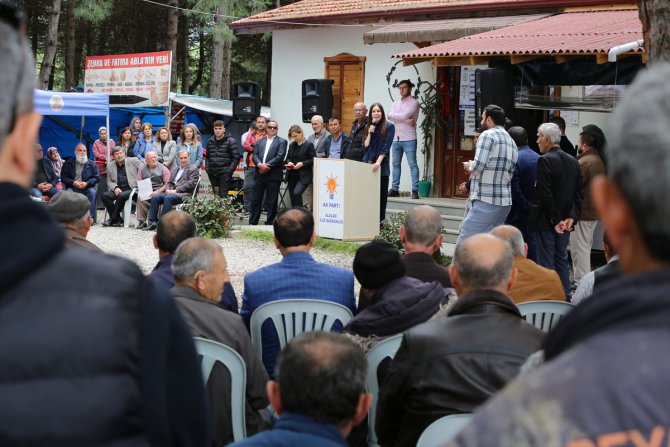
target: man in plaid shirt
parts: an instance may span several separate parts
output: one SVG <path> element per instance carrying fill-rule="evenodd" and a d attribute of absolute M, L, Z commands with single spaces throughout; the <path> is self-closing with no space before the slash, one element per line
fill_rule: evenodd
<path fill-rule="evenodd" d="M 504 223 L 512 205 L 511 181 L 518 156 L 516 145 L 503 126 L 505 122 L 505 114 L 501 107 L 494 105 L 489 105 L 483 109 L 481 124 L 483 131 L 477 142 L 476 151 L 474 160 L 464 163 L 465 170 L 470 176 L 470 206 L 462 224 L 457 244 L 463 239 L 474 234 L 488 232 L 493 228 Z"/>

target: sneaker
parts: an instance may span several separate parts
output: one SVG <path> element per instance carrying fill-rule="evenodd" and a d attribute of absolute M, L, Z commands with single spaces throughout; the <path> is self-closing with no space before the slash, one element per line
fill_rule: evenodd
<path fill-rule="evenodd" d="M 419 191 L 413 191 L 412 194 L 411 198 L 414 199 L 418 199 L 420 198 L 418 192 Z"/>
<path fill-rule="evenodd" d="M 148 225 L 147 224 L 145 221 L 141 221 L 143 222 L 140 222 L 138 226 L 135 228 L 139 229 L 143 229 L 147 228 Z"/>
<path fill-rule="evenodd" d="M 146 228 L 147 231 L 152 231 L 156 230 L 157 226 L 157 222 L 155 222 L 151 221 L 149 225 Z"/>
<path fill-rule="evenodd" d="M 390 197 L 399 197 L 399 192 L 397 190 L 391 189 L 390 189 L 387 196 Z"/>

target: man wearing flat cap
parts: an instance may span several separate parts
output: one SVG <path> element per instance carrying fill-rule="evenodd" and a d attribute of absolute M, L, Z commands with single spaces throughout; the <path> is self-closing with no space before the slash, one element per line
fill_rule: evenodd
<path fill-rule="evenodd" d="M 391 161 L 393 169 L 392 186 L 388 193 L 388 197 L 399 197 L 399 191 L 401 172 L 401 164 L 404 153 L 406 155 L 410 170 L 412 185 L 412 199 L 419 199 L 418 192 L 419 171 L 416 157 L 417 143 L 416 125 L 419 114 L 419 105 L 417 100 L 411 96 L 411 89 L 416 86 L 408 79 L 399 82 L 398 86 L 401 97 L 393 103 L 388 114 L 388 119 L 394 123 L 396 131 L 391 150 Z"/>
<path fill-rule="evenodd" d="M 89 212 L 90 204 L 86 196 L 70 191 L 63 191 L 52 198 L 48 205 L 48 209 L 64 230 L 66 239 L 65 244 L 73 246 L 81 246 L 98 251 L 102 251 L 95 245 L 86 239 L 86 237 L 91 227 L 92 219 Z"/>

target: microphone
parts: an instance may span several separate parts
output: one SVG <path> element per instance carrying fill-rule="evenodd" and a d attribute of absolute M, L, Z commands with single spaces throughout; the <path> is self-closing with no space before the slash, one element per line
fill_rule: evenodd
<path fill-rule="evenodd" d="M 371 126 L 375 126 L 377 122 L 376 121 L 375 119 L 372 119 L 371 124 Z M 372 129 L 372 133 L 374 133 L 374 130 L 376 129 Z"/>

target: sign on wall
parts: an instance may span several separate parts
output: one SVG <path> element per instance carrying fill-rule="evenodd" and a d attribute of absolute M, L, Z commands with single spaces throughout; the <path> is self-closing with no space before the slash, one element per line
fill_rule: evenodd
<path fill-rule="evenodd" d="M 86 63 L 84 89 L 85 93 L 105 93 L 111 96 L 125 96 L 138 97 L 132 103 L 139 106 L 147 105 L 158 106 L 167 105 L 168 101 L 171 73 L 172 55 L 171 51 L 158 52 L 86 57 Z"/>

